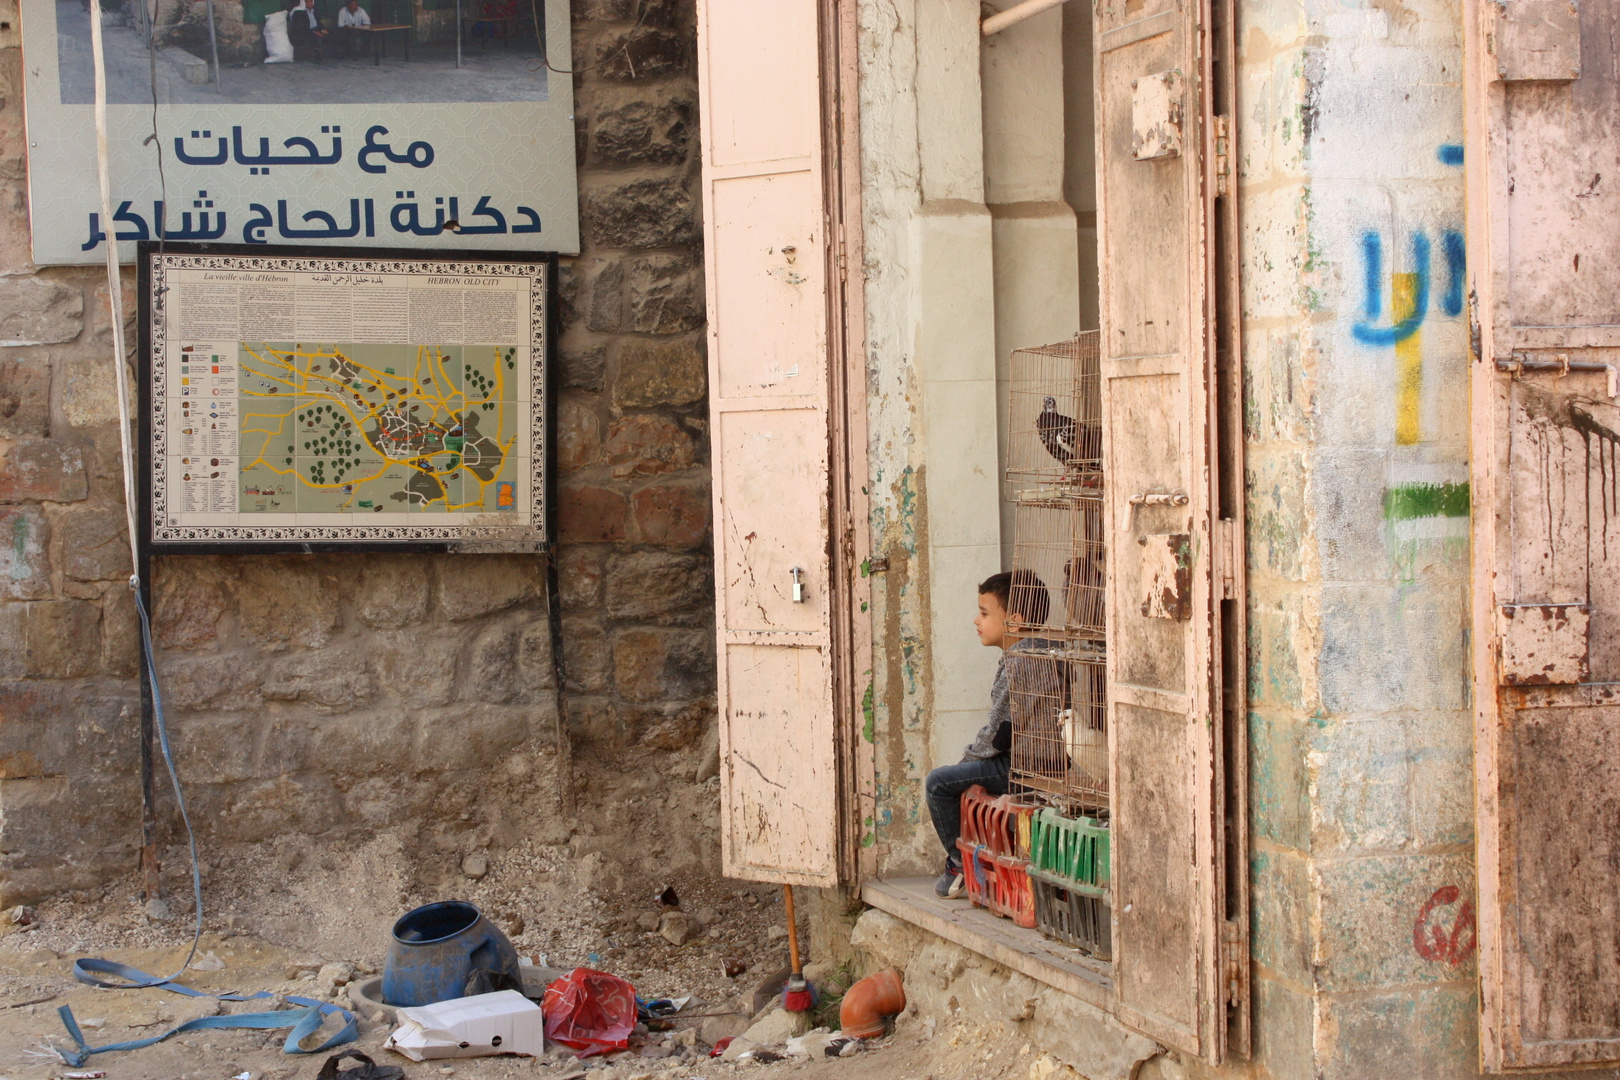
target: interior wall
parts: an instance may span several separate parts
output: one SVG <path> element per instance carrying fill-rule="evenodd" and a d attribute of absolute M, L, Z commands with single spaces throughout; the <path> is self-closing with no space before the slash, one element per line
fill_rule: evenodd
<path fill-rule="evenodd" d="M 1075 213 L 1080 330 L 1099 328 L 1099 279 L 1096 212 L 1095 120 L 1092 47 L 1092 12 L 1088 4 L 1070 2 L 1061 6 L 1062 71 L 1064 138 L 1063 198 Z"/>

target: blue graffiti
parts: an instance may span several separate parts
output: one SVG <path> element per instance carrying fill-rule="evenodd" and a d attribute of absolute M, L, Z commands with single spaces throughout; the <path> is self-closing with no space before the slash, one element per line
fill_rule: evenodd
<path fill-rule="evenodd" d="M 1423 231 L 1414 233 L 1411 240 L 1411 271 L 1416 278 L 1411 310 L 1398 321 L 1386 326 L 1374 325 L 1383 313 L 1383 240 L 1377 232 L 1367 231 L 1362 236 L 1364 271 L 1363 320 L 1352 326 L 1354 338 L 1366 345 L 1389 346 L 1405 340 L 1417 332 L 1428 314 L 1431 277 L 1431 241 Z M 1463 236 L 1454 229 L 1442 233 L 1442 252 L 1447 268 L 1447 287 L 1440 299 L 1441 310 L 1448 316 L 1455 317 L 1462 313 L 1465 282 L 1465 244 Z"/>
<path fill-rule="evenodd" d="M 1437 157 L 1440 162 L 1447 165 L 1460 166 L 1464 164 L 1464 147 L 1460 144 L 1441 144 L 1437 149 Z"/>

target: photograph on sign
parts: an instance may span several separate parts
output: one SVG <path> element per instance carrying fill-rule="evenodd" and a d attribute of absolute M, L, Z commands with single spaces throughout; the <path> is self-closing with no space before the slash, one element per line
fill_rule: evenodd
<path fill-rule="evenodd" d="M 185 249 L 189 246 L 146 244 L 140 258 L 144 330 L 140 378 L 147 459 L 143 474 L 153 544 L 162 549 L 227 545 L 431 543 L 536 546 L 545 538 L 546 317 L 549 262 L 523 259 L 367 257 Z"/>
<path fill-rule="evenodd" d="M 135 242 L 150 239 L 256 244 L 355 244 L 423 250 L 578 251 L 578 208 L 567 0 L 103 0 L 102 32 L 107 88 L 112 220 L 103 222 L 95 159 L 93 59 L 89 7 L 83 0 L 21 0 L 33 255 L 38 264 L 98 263 L 109 236 L 119 243 L 121 261 L 133 260 Z"/>

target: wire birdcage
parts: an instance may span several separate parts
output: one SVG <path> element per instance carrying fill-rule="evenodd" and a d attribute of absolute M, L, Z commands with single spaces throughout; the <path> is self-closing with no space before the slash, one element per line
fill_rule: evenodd
<path fill-rule="evenodd" d="M 1013 579 L 1008 602 L 1008 624 L 1017 634 L 1069 640 L 1101 637 L 1105 631 L 1103 502 L 1100 489 L 1073 485 L 1064 490 L 1052 489 L 1043 499 L 1017 502 L 1014 507 Z"/>
<path fill-rule="evenodd" d="M 1007 477 L 1014 489 L 1013 500 L 1019 500 L 1018 488 L 1070 482 L 1086 474 L 1096 474 L 1102 466 L 1099 331 L 1084 331 L 1066 342 L 1014 351 L 1011 356 L 1009 397 Z"/>
<path fill-rule="evenodd" d="M 1067 814 L 1104 814 L 1109 806 L 1105 655 L 1101 641 L 1063 643 L 1036 638 L 1020 642 L 1009 655 L 1009 701 L 1013 727 L 1010 781 L 1014 791 L 1035 794 Z"/>

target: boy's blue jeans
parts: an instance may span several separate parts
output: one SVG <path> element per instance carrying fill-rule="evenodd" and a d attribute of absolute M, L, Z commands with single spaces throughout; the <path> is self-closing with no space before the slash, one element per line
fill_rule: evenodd
<path fill-rule="evenodd" d="M 956 846 L 961 827 L 960 796 L 974 785 L 982 785 L 991 796 L 1004 795 L 1009 788 L 1010 755 L 1002 755 L 991 759 L 965 761 L 958 764 L 938 767 L 931 771 L 926 778 L 925 791 L 931 817 L 940 840 L 946 851 L 948 863 L 954 867 L 960 866 L 960 856 Z"/>

